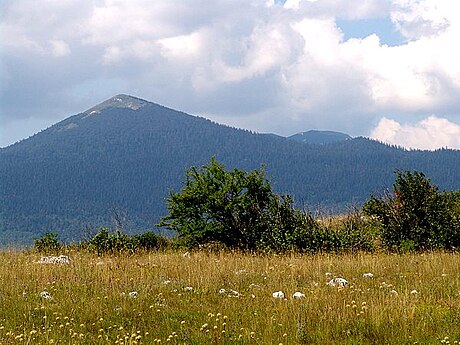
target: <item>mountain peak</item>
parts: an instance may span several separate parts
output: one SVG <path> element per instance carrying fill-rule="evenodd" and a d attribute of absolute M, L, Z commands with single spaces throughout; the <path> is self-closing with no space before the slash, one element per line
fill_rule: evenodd
<path fill-rule="evenodd" d="M 96 114 L 107 108 L 126 108 L 136 110 L 143 107 L 149 103 L 148 101 L 128 95 L 123 94 L 119 94 L 95 106 L 84 112 L 84 114 L 91 115 Z"/>

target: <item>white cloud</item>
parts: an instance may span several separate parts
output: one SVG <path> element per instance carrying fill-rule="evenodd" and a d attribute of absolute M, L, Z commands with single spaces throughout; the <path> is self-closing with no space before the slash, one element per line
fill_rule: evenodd
<path fill-rule="evenodd" d="M 201 38 L 199 33 L 194 32 L 188 35 L 182 35 L 170 37 L 158 40 L 158 43 L 162 46 L 161 54 L 167 58 L 186 60 L 194 57 L 198 55 L 202 49 L 201 42 Z"/>
<path fill-rule="evenodd" d="M 1 5 L 0 30 L 3 36 L 0 54 L 0 72 L 5 83 L 1 86 L 0 103 L 0 117 L 25 117 L 34 108 L 46 109 L 57 118 L 79 111 L 83 100 L 87 107 L 100 100 L 101 95 L 111 96 L 114 88 L 81 91 L 83 85 L 96 85 L 95 80 L 116 80 L 124 87 L 116 91 L 132 94 L 192 113 L 205 114 L 216 119 L 226 119 L 232 124 L 286 135 L 312 128 L 340 130 L 356 135 L 368 134 L 376 120 L 390 113 L 401 123 L 412 122 L 417 118 L 434 114 L 453 122 L 460 122 L 460 49 L 455 49 L 460 33 L 460 2 L 448 0 L 290 0 L 282 6 L 266 0 L 204 1 L 175 0 L 158 2 L 147 0 L 117 0 L 59 1 L 7 0 Z M 395 26 L 408 40 L 405 44 L 390 47 L 381 43 L 377 35 L 345 40 L 345 36 L 336 25 L 336 19 L 391 18 Z M 68 113 L 59 113 L 65 106 Z"/>
<path fill-rule="evenodd" d="M 386 118 L 382 118 L 377 126 L 371 133 L 370 137 L 377 140 L 391 144 L 414 149 L 432 150 L 443 147 L 455 149 L 460 149 L 460 125 L 449 121 L 446 119 L 431 116 L 415 124 L 401 124 L 394 120 Z"/>
<path fill-rule="evenodd" d="M 70 48 L 67 43 L 61 40 L 50 40 L 49 43 L 51 47 L 51 52 L 54 57 L 63 57 L 69 55 L 71 52 Z"/>
<path fill-rule="evenodd" d="M 396 25 L 399 31 L 406 37 L 410 39 L 419 39 L 423 37 L 435 36 L 438 35 L 448 28 L 451 24 L 455 23 L 455 20 L 452 21 L 453 17 L 457 17 L 459 6 L 457 2 L 449 0 L 427 0 L 419 1 L 393 0 L 395 8 L 391 15 L 392 20 Z"/>

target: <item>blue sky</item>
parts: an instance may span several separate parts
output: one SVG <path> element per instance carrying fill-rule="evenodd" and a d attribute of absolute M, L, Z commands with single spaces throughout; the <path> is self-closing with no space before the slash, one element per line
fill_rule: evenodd
<path fill-rule="evenodd" d="M 460 33 L 460 3 L 449 0 L 260 0 L 206 1 L 174 0 L 163 2 L 144 0 L 79 0 L 38 2 L 34 0 L 3 0 L 0 5 L 0 146 L 4 147 L 29 136 L 71 115 L 83 111 L 116 94 L 126 93 L 225 124 L 257 131 L 288 135 L 311 129 L 337 130 L 356 136 L 362 135 L 402 146 L 426 149 L 445 147 L 460 148 L 460 51 L 455 49 Z"/>
<path fill-rule="evenodd" d="M 406 43 L 406 39 L 402 36 L 400 32 L 395 29 L 394 25 L 389 17 L 384 18 L 377 18 L 365 19 L 349 20 L 337 19 L 336 24 L 344 34 L 343 38 L 345 41 L 353 38 L 358 39 L 363 39 L 373 34 L 377 35 L 379 37 L 381 44 L 385 44 L 391 46 L 398 46 Z"/>

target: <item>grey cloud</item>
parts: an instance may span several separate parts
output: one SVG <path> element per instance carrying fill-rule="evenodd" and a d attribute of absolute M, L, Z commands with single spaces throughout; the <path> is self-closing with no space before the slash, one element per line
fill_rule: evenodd
<path fill-rule="evenodd" d="M 382 116 L 397 114 L 402 118 L 438 112 L 453 119 L 459 114 L 458 87 L 455 70 L 419 65 L 417 78 L 421 75 L 433 93 L 422 109 L 410 109 L 393 100 L 380 104 L 374 100 L 375 80 L 389 81 L 390 89 L 400 89 L 398 76 L 388 75 L 386 61 L 379 61 L 381 51 L 396 57 L 411 51 L 411 46 L 389 51 L 375 43 L 357 40 L 346 45 L 340 38 L 340 32 L 334 25 L 333 18 L 357 19 L 389 16 L 393 6 L 391 1 L 362 0 L 352 3 L 342 0 L 301 1 L 298 9 L 277 5 L 267 6 L 267 0 L 207 1 L 179 1 L 153 2 L 145 0 L 38 2 L 30 0 L 2 1 L 0 28 L 7 37 L 0 55 L 1 90 L 0 99 L 0 121 L 8 125 L 8 130 L 15 131 L 14 122 L 30 131 L 35 126 L 58 120 L 83 110 L 117 93 L 127 93 L 198 115 L 202 115 L 237 126 L 289 135 L 312 128 L 342 130 L 358 136 L 369 133 Z M 308 39 L 295 30 L 295 24 L 303 20 L 311 20 L 314 28 Z M 420 46 L 418 51 L 429 51 L 430 46 Z M 327 19 L 327 25 L 316 25 Z"/>
<path fill-rule="evenodd" d="M 391 8 L 391 4 L 389 1 L 373 0 L 365 0 L 355 1 L 351 4 L 349 0 L 320 0 L 316 1 L 301 1 L 299 5 L 299 9 L 302 13 L 302 15 L 317 18 L 322 18 L 326 17 L 347 19 L 352 20 L 375 18 L 381 18 L 389 15 Z"/>

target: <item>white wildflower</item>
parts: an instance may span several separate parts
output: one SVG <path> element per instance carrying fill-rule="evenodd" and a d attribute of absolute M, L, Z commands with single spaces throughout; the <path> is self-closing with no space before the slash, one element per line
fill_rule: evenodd
<path fill-rule="evenodd" d="M 128 293 L 128 297 L 131 298 L 137 298 L 138 296 L 138 292 L 136 291 L 132 291 Z"/>
<path fill-rule="evenodd" d="M 51 300 L 53 299 L 49 292 L 47 291 L 42 291 L 39 295 L 40 297 L 44 299 Z"/>
<path fill-rule="evenodd" d="M 188 286 L 184 288 L 184 291 L 189 291 L 189 292 L 193 291 L 193 287 L 189 286 Z"/>
<path fill-rule="evenodd" d="M 397 291 L 395 290 L 391 290 L 390 293 L 391 295 L 396 296 L 398 295 Z"/>
<path fill-rule="evenodd" d="M 329 286 L 336 287 L 334 286 L 342 287 L 346 286 L 348 283 L 349 282 L 345 279 L 340 277 L 337 277 L 332 279 L 326 284 Z"/>
<path fill-rule="evenodd" d="M 229 293 L 229 297 L 234 297 L 238 298 L 242 296 L 241 295 L 238 291 L 232 290 L 230 290 Z"/>
<path fill-rule="evenodd" d="M 165 285 L 167 285 L 171 283 L 171 280 L 167 279 L 168 280 L 164 280 L 163 283 Z"/>
<path fill-rule="evenodd" d="M 294 293 L 293 296 L 294 299 L 300 299 L 305 298 L 305 294 L 304 294 L 301 292 L 298 291 Z"/>
<path fill-rule="evenodd" d="M 369 279 L 374 277 L 373 273 L 369 272 L 368 273 L 364 273 L 363 276 L 365 278 L 369 278 Z"/>
<path fill-rule="evenodd" d="M 61 256 L 47 256 L 41 257 L 41 259 L 35 263 L 42 264 L 70 264 L 71 260 L 68 256 L 64 255 L 59 255 Z"/>
<path fill-rule="evenodd" d="M 285 294 L 281 291 L 276 291 L 275 293 L 274 291 L 272 295 L 273 297 L 274 298 L 284 299 L 285 298 Z"/>

